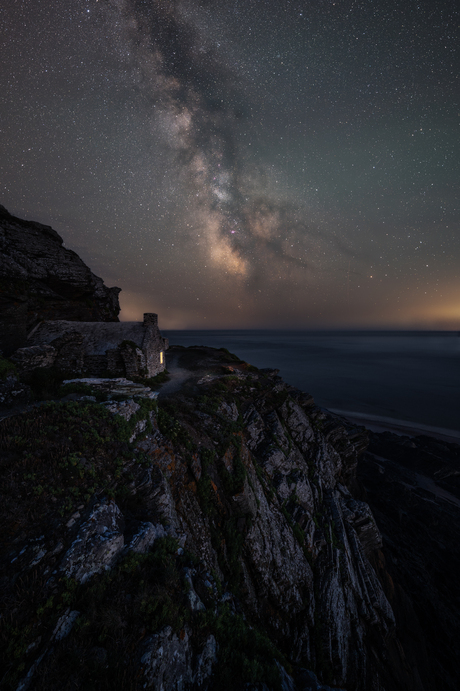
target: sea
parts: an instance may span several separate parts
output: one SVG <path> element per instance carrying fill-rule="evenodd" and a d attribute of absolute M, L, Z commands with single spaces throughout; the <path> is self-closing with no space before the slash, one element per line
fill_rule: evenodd
<path fill-rule="evenodd" d="M 286 382 L 312 395 L 317 405 L 378 430 L 390 429 L 399 433 L 409 430 L 434 435 L 452 432 L 452 440 L 460 444 L 460 333 L 455 331 L 351 331 L 210 330 L 171 330 L 162 332 L 172 344 L 185 346 L 204 345 L 218 348 L 223 347 L 258 368 L 276 368 Z"/>

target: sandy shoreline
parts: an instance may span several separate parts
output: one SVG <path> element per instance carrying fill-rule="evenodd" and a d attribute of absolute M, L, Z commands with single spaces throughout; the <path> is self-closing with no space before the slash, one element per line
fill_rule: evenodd
<path fill-rule="evenodd" d="M 329 408 L 328 410 L 332 413 L 348 419 L 352 423 L 363 426 L 372 431 L 380 433 L 385 431 L 389 431 L 395 434 L 412 437 L 422 435 L 428 436 L 452 443 L 460 444 L 460 431 L 453 430 L 425 425 L 420 423 L 384 417 L 363 413 Z"/>

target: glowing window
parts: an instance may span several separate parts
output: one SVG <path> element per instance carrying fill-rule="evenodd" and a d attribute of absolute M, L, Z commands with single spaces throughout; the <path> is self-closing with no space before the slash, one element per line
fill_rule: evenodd
<path fill-rule="evenodd" d="M 164 364 L 164 355 L 163 351 L 160 351 L 160 364 Z"/>

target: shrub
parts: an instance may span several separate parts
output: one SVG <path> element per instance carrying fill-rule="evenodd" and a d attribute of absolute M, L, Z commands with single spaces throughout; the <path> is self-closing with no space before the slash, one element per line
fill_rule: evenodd
<path fill-rule="evenodd" d="M 153 377 L 150 377 L 145 379 L 145 383 L 149 386 L 156 386 L 170 380 L 169 371 L 165 369 L 165 370 L 159 373 Z"/>
<path fill-rule="evenodd" d="M 38 368 L 28 373 L 21 374 L 21 380 L 30 386 L 36 400 L 50 400 L 48 399 L 59 397 L 62 384 L 67 375 L 63 371 L 53 365 L 52 367 Z"/>
<path fill-rule="evenodd" d="M 158 408 L 158 416 L 157 418 L 160 432 L 174 443 L 182 444 L 188 451 L 194 451 L 196 447 L 187 431 L 174 416 L 169 413 L 167 405 L 160 405 Z"/>
<path fill-rule="evenodd" d="M 0 379 L 5 379 L 10 374 L 16 374 L 16 368 L 14 364 L 8 359 L 0 355 Z"/>
<path fill-rule="evenodd" d="M 270 688 L 277 691 L 282 689 L 279 671 L 275 661 L 286 664 L 283 657 L 263 631 L 255 627 L 251 627 L 241 615 L 233 615 L 226 603 L 214 624 L 213 628 L 219 647 L 219 663 L 216 669 L 213 688 L 219 688 L 233 690 L 241 689 L 247 684 L 265 684 Z"/>
<path fill-rule="evenodd" d="M 218 349 L 225 354 L 229 360 L 241 363 L 242 361 L 239 357 L 232 353 L 226 348 L 222 347 L 222 348 Z"/>

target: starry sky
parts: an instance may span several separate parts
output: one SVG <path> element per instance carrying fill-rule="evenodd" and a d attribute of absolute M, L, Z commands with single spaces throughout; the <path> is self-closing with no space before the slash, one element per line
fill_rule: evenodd
<path fill-rule="evenodd" d="M 0 16 L 0 202 L 14 215 L 52 225 L 104 282 L 121 287 L 122 320 L 139 319 L 144 311 L 158 311 L 162 328 L 415 328 L 460 329 L 459 19 L 456 2 L 398 0 L 2 0 Z"/>

